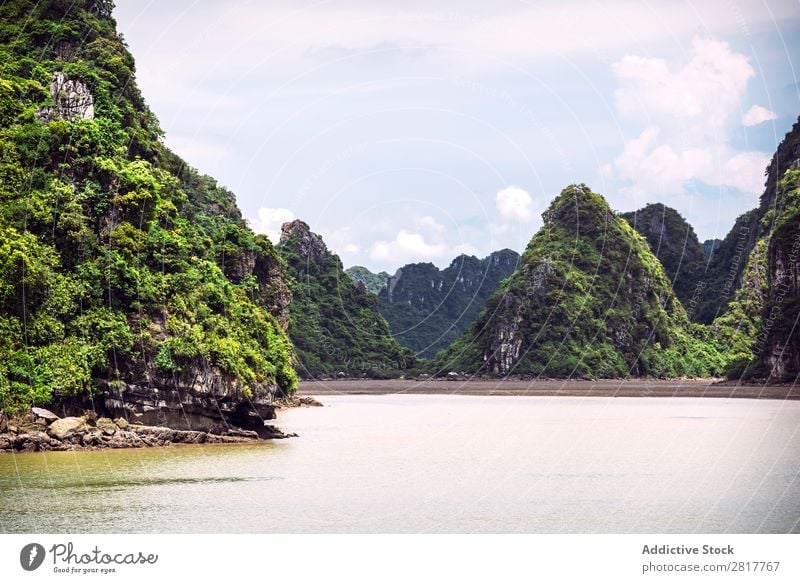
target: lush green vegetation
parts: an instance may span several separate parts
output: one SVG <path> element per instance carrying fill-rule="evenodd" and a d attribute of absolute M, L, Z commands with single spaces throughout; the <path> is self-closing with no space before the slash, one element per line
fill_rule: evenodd
<path fill-rule="evenodd" d="M 742 283 L 736 293 L 733 301 L 729 302 L 725 312 L 714 320 L 712 328 L 716 340 L 724 350 L 727 358 L 726 375 L 732 377 L 740 377 L 750 367 L 754 359 L 756 338 L 762 325 L 762 314 L 768 289 L 767 258 L 767 242 L 763 240 L 757 242 L 749 258 L 742 275 Z"/>
<path fill-rule="evenodd" d="M 701 287 L 697 288 L 698 292 L 692 296 L 693 302 L 690 308 L 695 321 L 709 324 L 726 312 L 729 303 L 735 299 L 736 293 L 742 281 L 742 275 L 747 265 L 749 256 L 759 237 L 759 214 L 757 208 L 739 216 L 731 230 L 722 241 L 716 244 L 703 274 L 698 277 Z"/>
<path fill-rule="evenodd" d="M 707 256 L 693 229 L 677 211 L 660 203 L 647 205 L 638 211 L 621 214 L 648 242 L 652 251 L 661 262 L 676 295 L 689 312 L 690 317 L 694 315 L 691 305 L 699 301 L 703 294 L 703 277 L 707 262 Z"/>
<path fill-rule="evenodd" d="M 544 226 L 532 239 L 522 257 L 519 269 L 503 283 L 501 290 L 490 299 L 481 317 L 461 339 L 435 359 L 438 371 L 459 370 L 500 374 L 514 373 L 561 377 L 678 376 L 698 376 L 721 373 L 725 363 L 707 327 L 691 323 L 672 289 L 663 268 L 643 237 L 610 209 L 604 198 L 582 185 L 567 187 L 544 214 Z"/>
<path fill-rule="evenodd" d="M 489 297 L 499 289 L 501 281 L 512 274 L 519 260 L 519 256 L 516 252 L 506 249 L 494 253 L 483 259 L 472 256 L 462 255 L 453 260 L 447 268 L 440 270 L 431 263 L 419 263 L 404 265 L 378 295 L 380 312 L 386 319 L 395 338 L 402 344 L 421 356 L 430 358 L 460 337 L 477 318 Z"/>
<path fill-rule="evenodd" d="M 173 382 L 199 368 L 216 370 L 223 380 L 238 383 L 245 394 L 256 385 L 273 384 L 286 394 L 296 385 L 291 345 L 280 323 L 281 264 L 268 240 L 247 229 L 231 193 L 189 167 L 163 146 L 158 122 L 146 106 L 134 80 L 134 62 L 115 29 L 108 1 L 37 2 L 17 0 L 0 5 L 0 407 L 15 409 L 61 397 L 89 395 L 114 382 L 146 378 L 154 382 Z M 70 116 L 58 103 L 69 96 L 50 94 L 55 71 L 87 88 L 93 99 L 94 117 Z"/>
<path fill-rule="evenodd" d="M 353 266 L 344 271 L 355 283 L 363 283 L 368 292 L 378 295 L 383 288 L 385 288 L 390 277 L 384 270 L 378 273 L 373 273 L 365 267 L 361 266 Z"/>
<path fill-rule="evenodd" d="M 797 325 L 800 314 L 800 171 L 797 167 L 800 159 L 800 120 L 797 121 L 778 147 L 768 168 L 766 187 L 758 207 L 740 218 L 736 225 L 744 235 L 739 236 L 738 254 L 746 254 L 747 262 L 741 273 L 733 301 L 728 303 L 723 314 L 714 320 L 713 331 L 728 356 L 727 376 L 734 378 L 768 378 L 774 380 L 795 380 L 800 371 L 800 332 Z M 736 271 L 734 262 L 729 273 Z M 729 234 L 723 245 L 732 238 Z"/>
<path fill-rule="evenodd" d="M 309 377 L 328 376 L 341 373 L 351 376 L 366 376 L 376 378 L 388 378 L 399 375 L 416 364 L 413 353 L 399 345 L 391 335 L 387 323 L 380 314 L 376 297 L 355 283 L 345 274 L 339 257 L 328 251 L 320 236 L 311 232 L 307 224 L 299 220 L 285 226 L 279 249 L 294 280 L 292 284 L 293 298 L 290 310 L 291 320 L 289 331 L 300 361 L 300 374 Z"/>
<path fill-rule="evenodd" d="M 753 373 L 783 380 L 796 381 L 800 371 L 800 168 L 786 171 L 778 185 L 776 202 L 762 220 L 765 227 L 770 226 L 768 254 L 769 258 L 769 288 L 762 314 L 766 329 L 762 332 L 763 344 L 756 346 L 759 367 Z M 800 160 L 800 120 L 788 137 L 792 139 L 794 150 Z M 757 343 L 762 338 L 757 336 Z"/>

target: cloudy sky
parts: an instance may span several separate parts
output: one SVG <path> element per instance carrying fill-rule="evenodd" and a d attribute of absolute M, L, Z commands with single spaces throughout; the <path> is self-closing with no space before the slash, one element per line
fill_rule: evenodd
<path fill-rule="evenodd" d="M 723 238 L 738 215 L 756 205 L 769 155 L 800 113 L 800 4 L 795 0 L 697 2 L 636 0 L 607 3 L 584 1 L 403 2 L 367 0 L 224 2 L 219 1 L 118 0 L 114 16 L 136 59 L 138 83 L 166 133 L 166 142 L 192 164 L 234 191 L 254 230 L 277 236 L 282 222 L 299 216 L 349 264 L 392 271 L 408 261 L 430 261 L 442 267 L 461 252 L 483 256 L 504 246 L 521 251 L 541 223 L 541 213 L 566 184 L 584 182 L 607 197 L 613 207 L 624 212 L 658 200 L 676 208 L 694 225 L 700 239 Z"/>

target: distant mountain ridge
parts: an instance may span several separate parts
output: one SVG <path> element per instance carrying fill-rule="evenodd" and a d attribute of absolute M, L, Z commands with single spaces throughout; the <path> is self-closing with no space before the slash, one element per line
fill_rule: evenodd
<path fill-rule="evenodd" d="M 423 357 L 430 358 L 460 336 L 475 320 L 484 306 L 486 301 L 499 287 L 501 281 L 513 273 L 519 259 L 519 254 L 509 249 L 503 249 L 481 259 L 474 256 L 462 255 L 454 259 L 448 267 L 441 270 L 431 263 L 412 263 L 399 268 L 378 291 L 378 303 L 380 312 L 388 322 L 393 335 L 400 343 Z M 363 272 L 358 272 L 357 279 L 364 281 Z"/>
<path fill-rule="evenodd" d="M 353 266 L 344 271 L 349 276 L 356 282 L 362 283 L 370 293 L 377 295 L 387 284 L 390 277 L 388 273 L 384 271 L 377 273 L 371 272 L 368 268 L 361 266 Z"/>

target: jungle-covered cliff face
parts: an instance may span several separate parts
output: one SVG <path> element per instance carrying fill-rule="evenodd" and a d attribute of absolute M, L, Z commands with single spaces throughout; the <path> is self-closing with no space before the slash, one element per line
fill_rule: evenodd
<path fill-rule="evenodd" d="M 474 256 L 462 255 L 453 260 L 449 266 L 442 270 L 430 263 L 419 263 L 409 264 L 397 270 L 378 295 L 380 312 L 386 319 L 395 338 L 402 344 L 421 356 L 430 358 L 460 337 L 477 318 L 489 297 L 499 289 L 501 281 L 513 273 L 519 260 L 519 254 L 509 249 L 495 252 L 482 260 Z"/>
<path fill-rule="evenodd" d="M 703 291 L 701 282 L 706 268 L 707 256 L 692 227 L 677 211 L 660 203 L 649 204 L 638 211 L 620 214 L 629 224 L 646 239 L 652 251 L 660 261 L 677 297 L 693 316 L 689 306 L 701 297 Z"/>
<path fill-rule="evenodd" d="M 722 257 L 715 267 L 725 267 L 726 277 L 714 283 L 713 289 L 721 289 L 733 298 L 719 307 L 711 328 L 719 348 L 727 357 L 726 373 L 731 378 L 753 378 L 766 379 L 771 382 L 794 381 L 800 373 L 800 333 L 799 328 L 800 308 L 800 119 L 780 143 L 767 170 L 766 186 L 758 207 L 741 216 L 719 249 L 733 259 Z"/>
<path fill-rule="evenodd" d="M 729 305 L 734 301 L 739 308 L 742 300 L 738 291 L 743 288 L 752 289 L 754 282 L 745 280 L 744 273 L 753 259 L 751 255 L 760 253 L 759 260 L 769 264 L 772 274 L 769 279 L 776 286 L 786 273 L 791 278 L 791 266 L 785 271 L 786 262 L 793 264 L 791 225 L 798 219 L 794 212 L 794 174 L 787 174 L 796 170 L 800 156 L 800 128 L 796 122 L 779 145 L 766 171 L 765 189 L 757 207 L 739 216 L 733 227 L 724 240 L 715 244 L 706 272 L 700 279 L 702 291 L 694 313 L 698 322 L 710 323 L 729 312 Z M 770 247 L 769 254 L 755 250 L 759 242 Z M 772 235 L 777 235 L 775 242 L 771 243 Z M 779 333 L 771 323 L 769 327 Z M 707 248 L 714 242 L 707 241 Z M 784 315 L 793 313 L 791 308 Z"/>
<path fill-rule="evenodd" d="M 296 349 L 299 360 L 298 370 L 303 377 L 321 377 L 342 373 L 351 376 L 365 376 L 379 378 L 398 376 L 416 363 L 413 353 L 397 343 L 390 333 L 388 325 L 380 313 L 376 296 L 368 291 L 363 283 L 355 282 L 345 273 L 339 257 L 328 250 L 321 236 L 312 232 L 307 224 L 299 220 L 283 224 L 281 240 L 277 248 L 285 261 L 292 278 L 293 299 L 291 304 L 289 333 Z"/>
<path fill-rule="evenodd" d="M 571 185 L 558 196 L 543 215 L 544 224 L 523 253 L 519 267 L 488 302 L 485 310 L 466 334 L 435 360 L 438 370 L 460 370 L 506 375 L 512 373 L 562 377 L 579 376 L 604 377 L 649 375 L 656 376 L 705 375 L 721 372 L 725 358 L 717 351 L 705 327 L 691 323 L 671 287 L 667 274 L 645 239 L 610 209 L 604 198 L 583 185 Z"/>
<path fill-rule="evenodd" d="M 190 416 L 224 424 L 250 414 L 269 416 L 273 395 L 290 393 L 296 385 L 291 344 L 285 331 L 291 294 L 283 276 L 284 266 L 268 240 L 251 232 L 242 217 L 232 193 L 196 172 L 163 145 L 159 125 L 136 86 L 134 63 L 111 18 L 112 3 L 104 0 L 44 1 L 13 0 L 0 5 L 0 407 L 13 410 L 58 399 L 96 397 L 95 404 L 121 414 L 147 414 L 167 423 Z"/>
<path fill-rule="evenodd" d="M 750 309 L 754 311 L 760 308 L 761 319 L 752 341 L 754 361 L 744 370 L 742 374 L 765 377 L 773 381 L 796 381 L 800 371 L 800 118 L 779 145 L 767 170 L 766 186 L 757 211 L 759 220 L 757 225 L 759 240 L 750 255 L 750 262 L 759 260 L 766 282 L 762 293 L 763 304 L 753 301 Z M 743 290 L 753 286 L 751 278 L 744 277 L 742 285 Z"/>
<path fill-rule="evenodd" d="M 756 208 L 739 216 L 723 241 L 707 242 L 710 255 L 705 264 L 704 270 L 699 273 L 692 292 L 685 302 L 685 306 L 692 319 L 708 325 L 728 310 L 728 304 L 735 299 L 737 291 L 742 285 L 742 277 L 748 263 L 749 256 L 759 238 L 759 213 Z"/>
<path fill-rule="evenodd" d="M 768 259 L 767 274 L 769 283 L 762 314 L 763 329 L 756 339 L 759 360 L 764 373 L 769 379 L 796 382 L 800 371 L 800 170 L 789 170 L 778 185 L 779 199 L 775 212 L 776 216 L 768 242 Z M 800 156 L 794 164 L 800 166 Z M 758 345 L 763 340 L 763 349 Z"/>

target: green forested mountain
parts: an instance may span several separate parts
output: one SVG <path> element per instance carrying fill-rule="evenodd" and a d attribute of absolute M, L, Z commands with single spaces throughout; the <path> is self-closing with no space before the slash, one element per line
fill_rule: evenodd
<path fill-rule="evenodd" d="M 566 188 L 544 215 L 545 226 L 535 235 L 522 257 L 521 266 L 490 301 L 474 326 L 434 362 L 439 371 L 454 369 L 500 374 L 523 373 L 547 376 L 687 375 L 725 373 L 732 378 L 765 378 L 770 381 L 796 381 L 800 372 L 800 119 L 779 146 L 767 170 L 766 186 L 758 207 L 742 215 L 724 240 L 705 242 L 706 270 L 689 269 L 687 309 L 682 305 L 671 288 L 668 273 L 680 281 L 684 263 L 676 261 L 691 247 L 689 267 L 701 263 L 694 235 L 677 214 L 653 204 L 634 214 L 623 215 L 646 237 L 648 243 L 611 212 L 604 200 L 584 186 Z M 701 323 L 690 323 L 686 309 Z M 651 251 L 663 251 L 660 263 Z"/>
<path fill-rule="evenodd" d="M 116 30 L 109 0 L 31 1 L 15 0 L 0 4 L 0 406 L 11 410 L 52 400 L 93 396 L 120 413 L 165 412 L 158 409 L 178 409 L 186 419 L 193 415 L 233 419 L 242 409 L 269 403 L 276 391 L 289 394 L 296 384 L 291 345 L 284 329 L 290 295 L 283 277 L 283 266 L 268 240 L 248 229 L 230 192 L 194 170 L 164 146 L 158 123 L 136 86 L 134 61 Z"/>
<path fill-rule="evenodd" d="M 748 261 L 748 257 L 758 239 L 758 230 L 759 214 L 756 208 L 737 218 L 731 230 L 722 241 L 715 244 L 705 271 L 700 277 L 700 285 L 692 309 L 694 320 L 708 325 L 717 317 L 725 313 L 730 302 L 734 300 L 737 290 L 741 286 L 742 276 Z"/>
<path fill-rule="evenodd" d="M 384 271 L 377 273 L 373 273 L 365 267 L 361 266 L 353 266 L 344 271 L 355 283 L 362 282 L 368 291 L 376 295 L 386 286 L 390 276 Z"/>
<path fill-rule="evenodd" d="M 767 170 L 766 186 L 758 207 L 744 216 L 737 224 L 741 232 L 734 257 L 743 263 L 733 299 L 725 308 L 723 315 L 715 319 L 712 328 L 725 349 L 731 354 L 729 376 L 760 377 L 770 380 L 795 382 L 800 374 L 800 118 L 779 146 Z M 731 275 L 736 271 L 734 260 L 729 269 Z"/>
<path fill-rule="evenodd" d="M 548 376 L 579 376 L 608 377 L 634 375 L 672 376 L 713 374 L 722 371 L 725 359 L 714 347 L 707 328 L 691 323 L 673 291 L 663 268 L 646 241 L 622 218 L 612 212 L 605 200 L 583 184 L 566 187 L 543 215 L 544 225 L 530 242 L 521 259 L 519 268 L 490 300 L 481 316 L 465 335 L 438 357 L 435 363 L 439 371 L 458 370 L 499 374 L 521 373 Z"/>
<path fill-rule="evenodd" d="M 387 323 L 379 313 L 377 298 L 361 283 L 355 283 L 344 271 L 339 257 L 329 251 L 319 235 L 312 232 L 307 224 L 299 220 L 284 224 L 278 250 L 286 262 L 292 278 L 293 299 L 290 308 L 290 323 L 289 332 L 298 354 L 300 374 L 307 377 L 325 376 L 342 372 L 348 375 L 364 375 L 374 377 L 392 376 L 414 365 L 414 353 L 399 345 L 391 335 Z"/>
<path fill-rule="evenodd" d="M 677 211 L 660 203 L 647 205 L 638 211 L 621 214 L 648 242 L 652 251 L 661 262 L 677 296 L 692 316 L 693 312 L 689 307 L 694 295 L 699 297 L 703 290 L 697 286 L 704 275 L 707 259 L 703 246 L 699 242 L 693 229 Z"/>
<path fill-rule="evenodd" d="M 513 273 L 520 256 L 512 250 L 506 249 L 494 253 L 483 259 L 472 256 L 462 255 L 453 260 L 447 268 L 440 270 L 431 263 L 416 263 L 406 265 L 398 270 L 378 296 L 381 314 L 385 317 L 395 338 L 402 344 L 422 356 L 431 357 L 460 337 L 479 315 L 489 297 L 499 289 L 501 281 Z"/>

